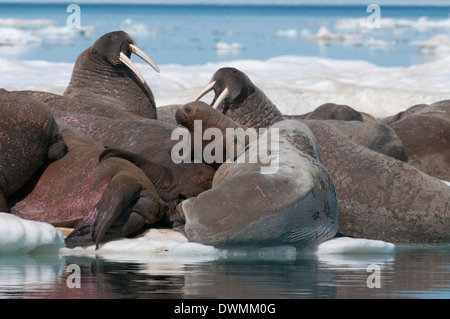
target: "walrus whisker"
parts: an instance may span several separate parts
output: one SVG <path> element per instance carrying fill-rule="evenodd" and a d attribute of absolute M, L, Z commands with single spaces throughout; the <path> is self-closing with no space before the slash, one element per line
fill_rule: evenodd
<path fill-rule="evenodd" d="M 130 68 L 132 72 L 136 75 L 143 84 L 145 83 L 145 81 L 141 73 L 132 61 L 122 52 L 120 52 L 120 61 L 125 64 L 128 68 Z"/>
<path fill-rule="evenodd" d="M 214 84 L 215 86 L 216 81 L 213 81 L 207 85 L 197 96 L 194 100 L 194 102 L 198 101 L 201 98 L 208 93 L 213 90 Z"/>
<path fill-rule="evenodd" d="M 159 73 L 160 73 L 160 69 L 159 68 L 153 60 L 143 51 L 138 47 L 136 45 L 130 44 L 130 47 L 133 53 L 134 53 L 146 62 L 151 66 Z"/>
<path fill-rule="evenodd" d="M 226 87 L 219 96 L 212 107 L 212 108 L 217 109 L 217 108 L 225 98 L 228 94 L 229 91 L 227 87 Z"/>

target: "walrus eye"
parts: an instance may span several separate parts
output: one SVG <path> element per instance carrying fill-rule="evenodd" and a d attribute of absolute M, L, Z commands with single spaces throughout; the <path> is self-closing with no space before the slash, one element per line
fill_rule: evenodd
<path fill-rule="evenodd" d="M 53 137 L 53 143 L 54 143 L 58 142 L 61 138 L 62 137 L 58 134 L 55 134 Z"/>
<path fill-rule="evenodd" d="M 191 113 L 191 111 L 192 111 L 190 107 L 185 107 L 185 112 L 187 113 Z"/>

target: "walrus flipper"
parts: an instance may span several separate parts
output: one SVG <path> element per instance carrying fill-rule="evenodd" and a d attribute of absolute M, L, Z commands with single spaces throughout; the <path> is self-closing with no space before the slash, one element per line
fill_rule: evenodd
<path fill-rule="evenodd" d="M 156 222 L 162 217 L 160 200 L 145 189 L 134 179 L 130 177 L 125 173 L 120 173 L 112 178 L 101 198 L 89 214 L 82 222 L 66 239 L 66 247 L 73 247 L 80 245 L 84 246 L 95 243 L 97 250 L 101 241 L 105 239 L 109 240 L 128 235 L 140 229 L 145 224 L 150 224 Z"/>

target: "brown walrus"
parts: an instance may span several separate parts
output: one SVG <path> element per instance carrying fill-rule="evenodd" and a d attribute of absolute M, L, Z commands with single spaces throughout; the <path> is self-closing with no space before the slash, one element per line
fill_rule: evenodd
<path fill-rule="evenodd" d="M 450 240 L 450 188 L 440 181 L 418 170 L 414 167 L 406 163 L 378 153 L 356 144 L 343 135 L 338 129 L 322 121 L 305 121 L 313 132 L 319 146 L 322 162 L 329 172 L 336 187 L 337 196 L 339 201 L 339 232 L 351 236 L 383 240 L 397 243 L 402 242 L 445 242 Z"/>
<path fill-rule="evenodd" d="M 142 58 L 159 72 L 158 67 L 144 52 L 137 47 L 134 40 L 126 33 L 122 31 L 117 31 L 104 34 L 94 44 L 79 55 L 74 67 L 70 82 L 63 95 L 54 94 L 40 91 L 21 91 L 22 94 L 30 95 L 40 100 L 53 110 L 77 112 L 117 118 L 129 118 L 142 117 L 156 119 L 157 115 L 153 93 L 146 83 L 137 67 L 131 62 L 130 57 L 132 52 Z"/>
<path fill-rule="evenodd" d="M 43 165 L 62 157 L 67 153 L 67 148 L 60 130 L 50 110 L 42 103 L 29 97 L 14 93 L 9 93 L 3 90 L 0 94 L 0 211 L 5 212 L 10 212 L 6 200 L 6 199 L 24 186 Z"/>
<path fill-rule="evenodd" d="M 151 182 L 143 172 L 133 164 L 121 158 L 109 158 L 99 161 L 99 157 L 105 148 L 69 125 L 62 122 L 58 122 L 65 140 L 69 148 L 68 153 L 61 159 L 53 162 L 38 175 L 32 184 L 11 199 L 11 212 L 19 217 L 32 220 L 46 222 L 58 227 L 67 227 L 76 228 L 66 238 L 66 245 L 70 247 L 94 244 L 98 246 L 100 242 L 129 235 L 137 231 L 147 224 L 153 224 L 162 218 L 163 214 L 168 208 L 159 196 Z"/>
<path fill-rule="evenodd" d="M 253 128 L 266 127 L 274 123 L 284 119 L 283 115 L 264 93 L 264 92 L 254 85 L 246 74 L 239 70 L 226 67 L 228 68 L 222 68 L 215 72 L 210 82 L 198 95 L 194 100 L 197 101 L 206 94 L 214 89 L 215 97 L 211 104 L 215 108 L 233 120 L 240 119 L 239 123 L 250 127 L 250 123 L 246 120 L 251 120 Z"/>
<path fill-rule="evenodd" d="M 450 181 L 450 100 L 444 100 L 424 107 L 410 115 L 392 123 L 389 125 L 396 133 L 398 137 L 402 140 L 405 150 L 408 155 L 410 164 L 422 171 L 441 180 Z"/>
<path fill-rule="evenodd" d="M 157 189 L 161 197 L 173 208 L 182 200 L 197 195 L 210 188 L 215 171 L 212 167 L 204 163 L 177 163 L 173 161 L 171 154 L 173 148 L 178 142 L 176 138 L 172 139 L 172 134 L 177 127 L 158 120 L 144 119 L 116 119 L 86 114 L 54 111 L 55 117 L 59 120 L 72 125 L 99 143 L 108 147 L 104 152 L 103 157 L 113 156 L 122 157 L 138 165 L 148 176 Z M 160 175 L 154 174 L 158 170 Z"/>
<path fill-rule="evenodd" d="M 221 164 L 215 175 L 212 189 L 184 201 L 177 206 L 177 214 L 173 215 L 174 228 L 184 233 L 190 241 L 219 247 L 240 246 L 257 246 L 290 245 L 302 246 L 321 242 L 331 238 L 336 234 L 338 213 L 335 189 L 328 173 L 321 163 L 316 142 L 307 126 L 298 121 L 282 121 L 271 126 L 267 132 L 261 133 L 258 139 L 247 144 L 248 151 L 238 154 L 236 160 Z M 192 129 L 194 120 L 200 119 L 204 128 L 215 128 L 224 133 L 227 128 L 243 129 L 242 125 L 237 124 L 203 102 L 193 102 L 183 106 L 176 117 L 181 123 Z M 252 161 L 256 151 L 258 158 Z M 269 157 L 264 160 L 262 154 Z M 231 144 L 236 140 L 232 139 Z"/>
<path fill-rule="evenodd" d="M 159 72 L 158 68 L 150 58 L 135 45 L 135 41 L 125 31 L 115 31 L 103 35 L 90 47 L 80 54 L 75 64 L 70 82 L 64 93 L 64 96 L 87 104 L 107 104 L 114 108 L 120 109 L 143 117 L 156 118 L 156 107 L 152 91 L 146 83 L 139 71 L 130 59 L 131 52 L 137 54 Z M 72 107 L 71 111 L 75 111 Z"/>
<path fill-rule="evenodd" d="M 402 161 L 408 162 L 408 157 L 407 155 L 401 139 L 396 134 L 394 130 L 388 126 L 379 123 L 375 123 L 356 121 L 348 121 L 326 120 L 327 123 L 336 127 L 346 136 L 355 143 L 370 149 Z"/>
<path fill-rule="evenodd" d="M 444 242 L 450 240 L 450 188 L 439 180 L 418 170 L 414 166 L 376 152 L 354 143 L 335 127 L 319 120 L 309 120 L 304 122 L 310 127 L 319 145 L 321 161 L 330 174 L 334 183 L 339 203 L 339 224 L 338 231 L 346 235 L 397 242 Z M 234 117 L 235 121 L 241 124 L 258 126 L 260 122 L 260 116 L 257 110 L 249 107 L 244 118 Z M 445 103 L 441 101 L 440 105 L 435 105 L 434 110 L 445 117 L 448 109 L 443 107 Z"/>
<path fill-rule="evenodd" d="M 347 105 L 344 105 L 332 103 L 326 103 L 319 106 L 311 112 L 303 115 L 299 115 L 287 116 L 287 118 L 294 119 L 303 119 L 330 120 L 353 121 L 363 121 L 363 117 L 361 113 Z"/>

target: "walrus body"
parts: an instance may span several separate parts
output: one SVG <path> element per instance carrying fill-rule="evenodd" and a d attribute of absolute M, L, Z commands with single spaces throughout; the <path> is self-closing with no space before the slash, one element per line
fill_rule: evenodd
<path fill-rule="evenodd" d="M 173 216 L 174 228 L 185 233 L 190 241 L 221 247 L 235 246 L 304 245 L 321 242 L 334 236 L 336 232 L 338 215 L 337 202 L 334 186 L 326 169 L 321 165 L 318 148 L 310 130 L 303 124 L 297 121 L 283 121 L 270 127 L 258 140 L 251 142 L 247 145 L 248 151 L 239 154 L 235 161 L 222 164 L 215 174 L 212 189 L 204 192 L 197 196 L 186 200 L 177 206 L 177 214 Z M 177 115 L 177 120 L 182 119 L 181 123 L 190 128 L 193 120 L 201 118 L 205 127 L 213 127 L 223 131 L 227 128 L 243 128 L 231 120 L 217 119 L 214 112 L 226 118 L 204 103 L 197 102 L 185 105 L 192 111 L 184 117 Z M 271 159 L 269 166 L 260 158 L 254 162 L 250 159 L 257 157 L 255 152 L 261 156 L 261 150 L 255 148 L 265 146 L 269 140 L 271 146 L 264 151 Z M 272 144 L 276 135 L 279 139 Z"/>
<path fill-rule="evenodd" d="M 3 91 L 0 95 L 0 200 L 0 211 L 7 212 L 9 211 L 6 199 L 17 191 L 26 184 L 41 167 L 49 162 L 56 160 L 64 156 L 67 152 L 67 148 L 62 135 L 50 110 L 42 103 L 31 98 L 14 93 Z"/>
<path fill-rule="evenodd" d="M 173 161 L 171 154 L 174 145 L 178 143 L 177 136 L 172 140 L 172 134 L 177 127 L 157 120 L 145 119 L 137 120 L 123 119 L 123 120 L 70 112 L 61 112 L 55 111 L 55 117 L 59 120 L 70 124 L 86 134 L 99 143 L 109 148 L 107 157 L 113 156 L 122 157 L 134 163 L 143 169 L 157 189 L 162 198 L 174 208 L 181 200 L 194 196 L 210 188 L 215 170 L 205 163 L 177 163 Z"/>
<path fill-rule="evenodd" d="M 450 240 L 450 188 L 440 181 L 418 170 L 414 167 L 406 163 L 378 153 L 356 144 L 347 138 L 336 128 L 322 121 L 307 121 L 306 123 L 313 132 L 319 146 L 322 162 L 329 172 L 335 185 L 339 204 L 339 224 L 338 231 L 343 234 L 364 238 L 384 240 L 397 243 L 404 242 L 446 242 Z"/>
<path fill-rule="evenodd" d="M 87 136 L 67 124 L 59 122 L 65 140 L 69 148 L 69 152 L 61 159 L 52 163 L 34 180 L 34 184 L 13 198 L 11 212 L 21 218 L 45 222 L 62 227 L 71 227 L 76 229 L 66 238 L 66 246 L 87 245 L 119 237 L 124 237 L 140 229 L 146 224 L 151 224 L 161 219 L 167 207 L 158 195 L 153 185 L 143 172 L 133 164 L 123 159 L 117 158 L 109 158 L 100 162 L 99 157 L 105 148 Z"/>
<path fill-rule="evenodd" d="M 370 149 L 402 161 L 408 162 L 408 157 L 402 142 L 393 129 L 380 123 L 375 123 L 356 121 L 348 121 L 326 120 L 327 123 L 336 127 L 346 136 L 355 143 Z"/>
<path fill-rule="evenodd" d="M 309 126 L 315 137 L 320 149 L 320 158 L 325 168 L 329 171 L 336 189 L 339 205 L 339 223 L 338 232 L 347 235 L 396 242 L 445 242 L 450 240 L 450 188 L 440 180 L 424 173 L 413 166 L 385 155 L 376 152 L 353 142 L 335 127 L 319 120 L 302 120 Z M 259 114 L 255 113 L 252 117 L 234 118 L 237 123 L 257 127 L 260 121 Z M 437 113 L 442 117 L 446 117 L 449 109 L 445 107 L 447 102 L 443 101 L 430 109 Z M 397 135 L 402 141 L 411 162 L 412 158 L 408 152 L 408 147 L 401 135 L 396 131 Z M 423 112 L 418 112 L 404 120 L 408 120 Z"/>
<path fill-rule="evenodd" d="M 331 120 L 352 121 L 363 121 L 363 117 L 361 113 L 350 107 L 350 106 L 332 103 L 326 103 L 321 105 L 311 112 L 307 114 L 305 114 L 304 119 L 317 120 Z"/>
<path fill-rule="evenodd" d="M 450 100 L 446 100 L 422 107 L 417 111 L 389 125 L 395 132 L 402 141 L 411 164 L 420 170 L 430 175 L 445 181 L 450 181 Z"/>

